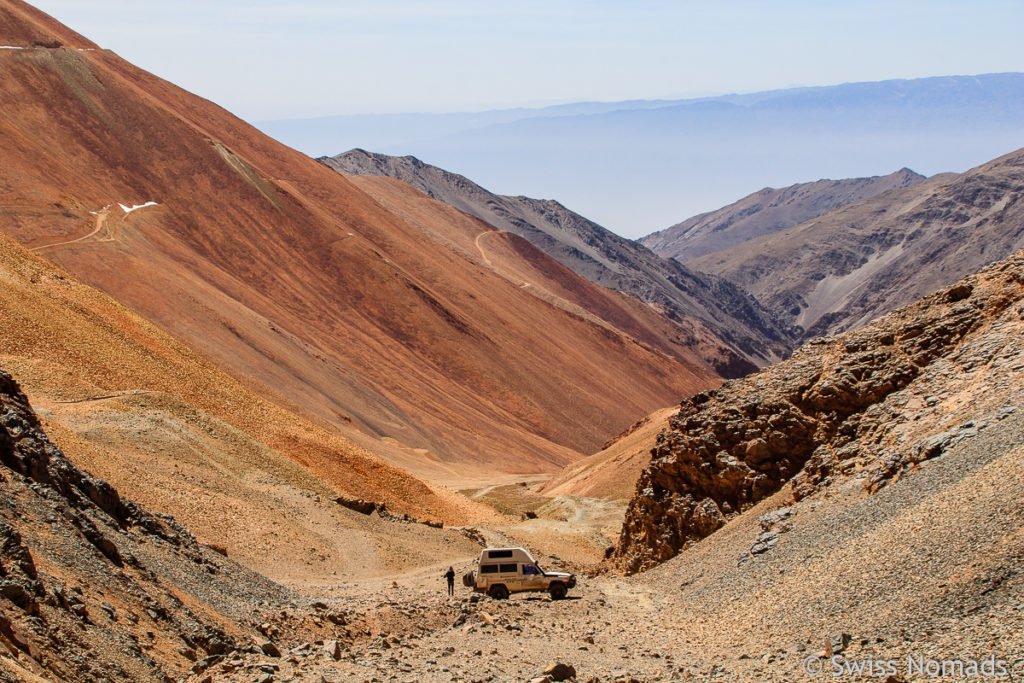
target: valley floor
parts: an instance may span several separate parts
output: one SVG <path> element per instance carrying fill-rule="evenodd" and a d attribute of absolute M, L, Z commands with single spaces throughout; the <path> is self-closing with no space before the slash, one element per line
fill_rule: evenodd
<path fill-rule="evenodd" d="M 789 504 L 786 489 L 662 566 L 634 577 L 584 576 L 566 601 L 552 601 L 544 594 L 519 594 L 504 602 L 473 594 L 459 584 L 453 599 L 444 595 L 442 573 L 451 562 L 459 574 L 470 567 L 472 556 L 446 558 L 434 565 L 390 578 L 291 587 L 305 595 L 293 608 L 266 616 L 266 626 L 279 629 L 280 657 L 270 657 L 255 647 L 203 663 L 193 681 L 526 681 L 542 676 L 547 664 L 557 661 L 574 666 L 578 681 L 632 681 L 711 680 L 734 681 L 864 680 L 1024 680 L 1024 499 L 1018 494 L 1024 484 L 1024 412 L 1016 411 L 873 495 L 856 478 L 790 508 L 792 528 L 783 527 L 770 549 L 753 555 L 748 552 L 763 531 L 762 515 Z M 330 652 L 333 639 L 341 642 L 337 653 Z"/>

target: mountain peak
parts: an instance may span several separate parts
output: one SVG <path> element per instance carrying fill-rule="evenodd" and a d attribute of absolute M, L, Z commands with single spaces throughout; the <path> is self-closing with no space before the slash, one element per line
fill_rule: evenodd
<path fill-rule="evenodd" d="M 786 229 L 817 217 L 843 206 L 860 201 L 890 190 L 918 185 L 927 179 L 923 176 L 905 167 L 888 175 L 838 180 L 824 178 L 813 182 L 796 184 L 778 189 L 767 187 L 718 210 L 701 214 L 642 238 L 640 242 L 661 256 L 687 262 L 737 245 L 748 240 Z"/>

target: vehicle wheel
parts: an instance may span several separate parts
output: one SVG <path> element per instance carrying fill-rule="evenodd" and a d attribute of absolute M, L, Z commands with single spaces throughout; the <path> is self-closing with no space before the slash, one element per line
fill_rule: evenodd
<path fill-rule="evenodd" d="M 509 598 L 509 592 L 505 585 L 497 584 L 490 587 L 488 593 L 493 599 L 502 600 Z"/>
<path fill-rule="evenodd" d="M 550 586 L 550 593 L 553 600 L 560 600 L 566 597 L 567 589 L 565 585 L 561 583 L 555 583 Z"/>

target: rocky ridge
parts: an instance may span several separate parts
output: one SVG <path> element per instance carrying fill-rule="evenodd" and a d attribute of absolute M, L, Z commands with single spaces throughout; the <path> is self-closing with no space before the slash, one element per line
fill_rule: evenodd
<path fill-rule="evenodd" d="M 698 321 L 743 358 L 729 357 L 716 358 L 718 373 L 731 378 L 785 356 L 793 338 L 791 329 L 779 325 L 775 316 L 730 281 L 698 272 L 672 260 L 663 259 L 639 243 L 621 237 L 552 200 L 496 195 L 460 175 L 429 165 L 414 157 L 394 157 L 357 149 L 319 161 L 344 174 L 386 176 L 406 182 L 429 196 L 476 217 L 498 229 L 517 234 L 577 274 L 603 286 L 626 293 L 646 302 L 677 322 Z"/>
<path fill-rule="evenodd" d="M 187 673 L 198 658 L 221 655 L 235 648 L 243 635 L 248 611 L 261 606 L 285 606 L 290 598 L 285 590 L 196 541 L 190 532 L 168 515 L 154 515 L 119 495 L 111 485 L 80 470 L 47 438 L 27 399 L 11 376 L 0 370 L 0 533 L 3 549 L 0 576 L 0 667 L 15 675 L 53 676 L 62 680 L 164 680 Z"/>
<path fill-rule="evenodd" d="M 791 498 L 797 501 L 850 476 L 874 492 L 909 468 L 930 459 L 1013 413 L 1020 401 L 1021 374 L 1024 370 L 1024 251 L 1016 255 L 927 298 L 888 315 L 865 328 L 841 336 L 815 340 L 798 350 L 791 359 L 758 373 L 688 399 L 659 436 L 651 464 L 640 477 L 617 545 L 611 553 L 611 564 L 631 572 L 652 568 L 718 529 L 730 519 L 791 482 Z"/>
<path fill-rule="evenodd" d="M 718 210 L 701 214 L 641 238 L 639 242 L 664 258 L 673 258 L 684 262 L 737 245 L 747 240 L 794 226 L 838 208 L 893 189 L 915 186 L 925 181 L 926 177 L 904 168 L 885 176 L 833 180 L 825 179 L 814 182 L 796 184 L 783 188 L 765 188 Z"/>
<path fill-rule="evenodd" d="M 800 224 L 691 260 L 688 265 L 700 270 L 719 274 L 740 285 L 791 323 L 804 328 L 803 339 L 852 330 L 896 308 L 908 304 L 1008 256 L 1024 246 L 1024 151 L 1019 149 L 960 174 L 942 174 L 917 185 L 892 190 L 840 208 Z"/>

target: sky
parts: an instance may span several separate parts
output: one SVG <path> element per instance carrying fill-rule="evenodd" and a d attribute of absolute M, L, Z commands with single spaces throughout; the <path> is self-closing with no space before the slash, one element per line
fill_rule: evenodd
<path fill-rule="evenodd" d="M 35 6 L 135 64 L 215 102 L 250 121 L 345 114 L 473 111 L 520 106 L 540 106 L 578 101 L 675 98 L 895 78 L 1024 71 L 1024 50 L 1020 50 L 1020 31 L 1024 24 L 1024 3 L 1020 0 L 629 0 L 290 0 L 30 0 Z"/>

